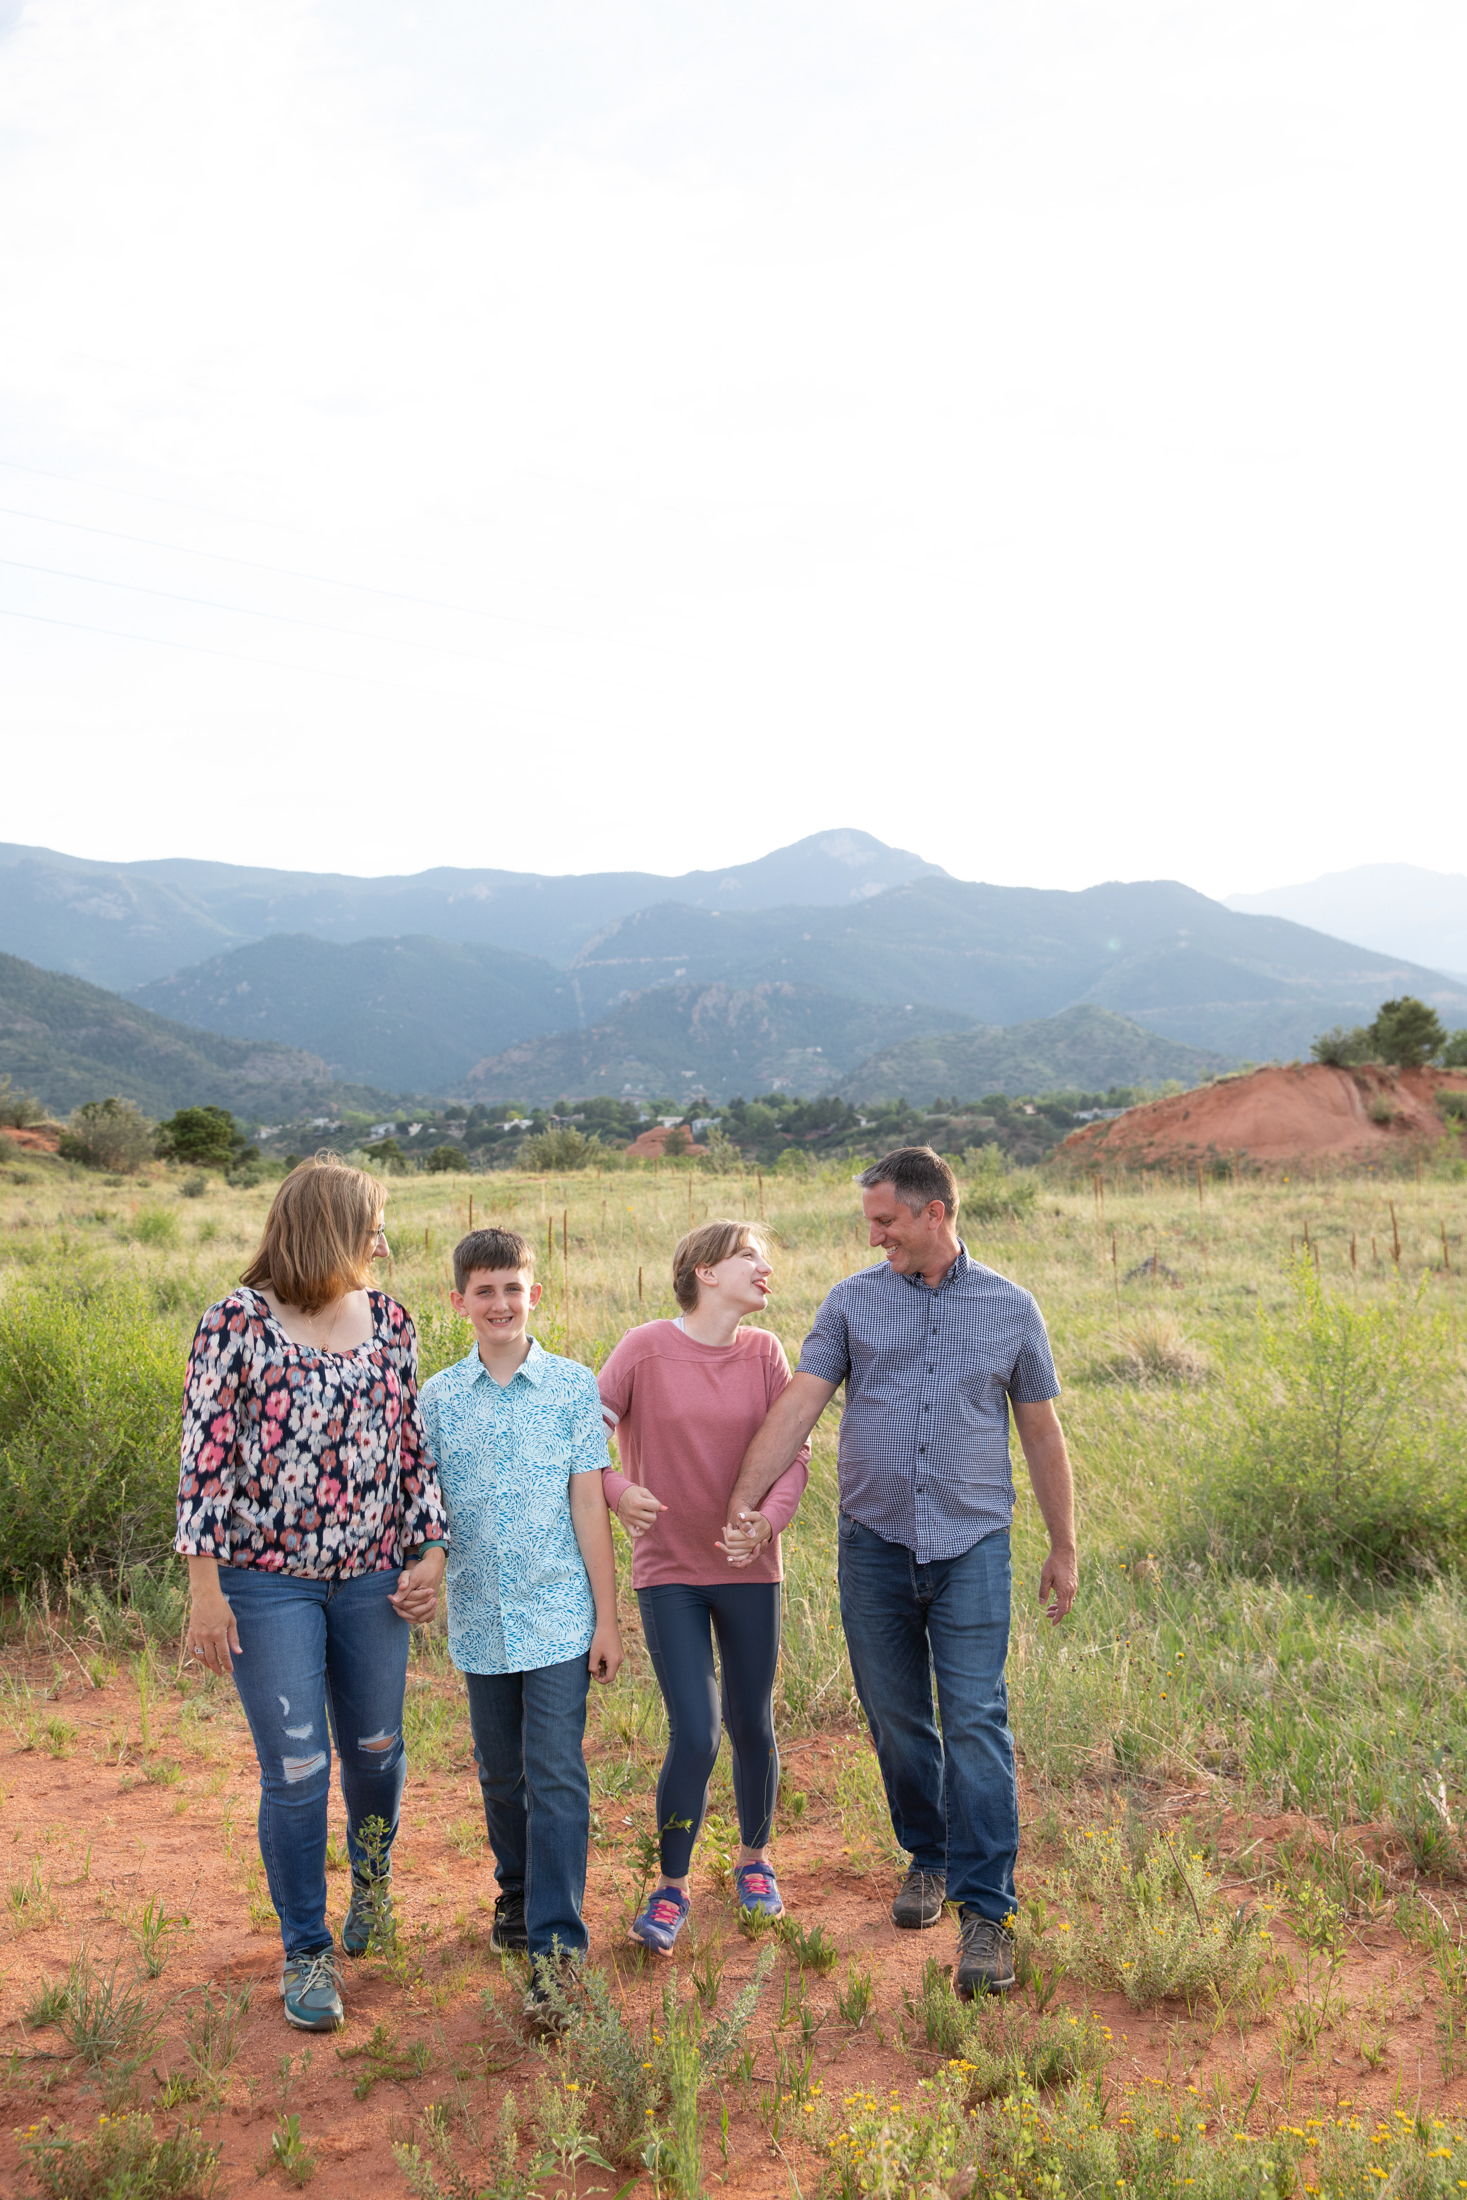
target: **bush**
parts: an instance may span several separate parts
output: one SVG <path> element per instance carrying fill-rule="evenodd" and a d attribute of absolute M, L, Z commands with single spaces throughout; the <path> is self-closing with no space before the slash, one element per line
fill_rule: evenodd
<path fill-rule="evenodd" d="M 179 1242 L 179 1224 L 176 1212 L 170 1208 L 146 1207 L 140 1209 L 131 1226 L 130 1233 L 139 1243 L 156 1248 L 175 1248 Z"/>
<path fill-rule="evenodd" d="M 546 1173 L 576 1171 L 594 1165 L 603 1155 L 597 1140 L 587 1137 L 573 1125 L 558 1127 L 526 1138 L 521 1149 L 520 1164 L 528 1170 Z"/>
<path fill-rule="evenodd" d="M 991 1221 L 1027 1213 L 1037 1196 L 1037 1184 L 1031 1175 L 1018 1173 L 1001 1147 L 994 1141 L 966 1151 L 962 1157 L 961 1169 L 968 1179 L 962 1187 L 961 1214 L 977 1221 Z"/>
<path fill-rule="evenodd" d="M 435 1147 L 427 1154 L 424 1166 L 429 1173 L 465 1172 L 469 1169 L 468 1155 L 459 1146 L 449 1143 L 444 1143 Z"/>
<path fill-rule="evenodd" d="M 198 2128 L 183 2123 L 169 2136 L 158 2135 L 151 2114 L 131 2111 L 116 2116 L 100 2115 L 94 2128 L 84 2134 L 64 2126 L 21 2141 L 34 2178 L 49 2200 L 158 2200 L 201 2200 L 214 2186 L 221 2147 L 207 2143 Z"/>
<path fill-rule="evenodd" d="M 61 1157 L 111 1173 L 134 1173 L 155 1151 L 154 1127 L 133 1102 L 113 1096 L 83 1104 L 74 1111 L 60 1142 Z"/>
<path fill-rule="evenodd" d="M 1314 1060 L 1331 1066 L 1344 1067 L 1358 1066 L 1371 1058 L 1370 1033 L 1363 1027 L 1336 1026 L 1312 1040 L 1310 1051 Z"/>
<path fill-rule="evenodd" d="M 225 1169 L 242 1153 L 250 1151 L 250 1141 L 237 1125 L 229 1110 L 212 1105 L 181 1109 L 159 1125 L 157 1136 L 158 1151 L 165 1157 L 197 1166 Z"/>
<path fill-rule="evenodd" d="M 1443 1067 L 1454 1068 L 1467 1068 L 1467 1027 L 1450 1033 L 1438 1057 Z"/>
<path fill-rule="evenodd" d="M 0 1581 L 21 1586 L 44 1574 L 57 1581 L 72 1567 L 86 1576 L 121 1578 L 130 1566 L 163 1558 L 172 1543 L 185 1354 L 183 1343 L 132 1282 L 89 1283 L 69 1274 L 13 1282 L 0 1305 Z"/>
<path fill-rule="evenodd" d="M 0 1125 L 13 1128 L 27 1127 L 46 1120 L 46 1111 L 38 1099 L 28 1092 L 13 1090 L 11 1076 L 7 1073 L 0 1077 Z"/>
<path fill-rule="evenodd" d="M 1214 1414 L 1194 1430 L 1205 1460 L 1176 1520 L 1176 1537 L 1227 1566 L 1338 1581 L 1387 1578 L 1447 1568 L 1467 1553 L 1467 1468 L 1454 1352 L 1446 1317 L 1431 1314 L 1419 1299 L 1392 1307 L 1363 1305 L 1327 1292 L 1308 1261 L 1294 1267 L 1292 1307 L 1278 1319 L 1264 1319 L 1259 1361 L 1249 1370 L 1231 1373 Z"/>

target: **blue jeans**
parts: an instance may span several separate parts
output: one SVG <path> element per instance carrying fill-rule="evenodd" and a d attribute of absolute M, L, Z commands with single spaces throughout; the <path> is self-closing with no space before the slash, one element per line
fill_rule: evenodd
<path fill-rule="evenodd" d="M 661 1865 L 665 1877 L 685 1877 L 706 1812 L 708 1786 L 725 1726 L 731 1740 L 735 1799 L 742 1842 L 756 1851 L 770 1841 L 780 1773 L 772 1707 L 781 1633 L 781 1583 L 735 1581 L 710 1585 L 657 1585 L 636 1591 L 647 1647 L 669 1716 L 669 1746 L 656 1789 Z M 717 1639 L 721 1682 L 714 1672 L 713 1638 Z"/>
<path fill-rule="evenodd" d="M 841 1613 L 857 1690 L 869 1722 L 898 1842 L 920 1871 L 946 1875 L 948 1899 L 997 1923 L 1015 1910 L 1014 1872 L 1019 1832 L 1014 1746 L 1007 1720 L 1006 1664 L 1010 1615 L 1010 1540 L 1008 1530 L 992 1533 L 955 1558 L 919 1565 L 911 1548 L 890 1543 L 842 1512 L 839 1521 L 839 1578 Z M 942 1732 L 933 1714 L 934 1678 Z"/>
<path fill-rule="evenodd" d="M 496 1877 L 504 1893 L 523 1891 L 530 1956 L 584 1951 L 589 1941 L 582 1917 L 590 1823 L 590 1789 L 582 1746 L 589 1679 L 588 1659 L 583 1655 L 538 1670 L 497 1675 L 465 1674 L 472 1735 L 490 1846 L 496 1861 Z"/>
<path fill-rule="evenodd" d="M 339 1755 L 352 1868 L 365 1874 L 370 1860 L 360 1838 L 363 1824 L 374 1817 L 387 1826 L 383 1861 L 396 1834 L 405 1772 L 402 1720 L 410 1626 L 389 1604 L 400 1575 L 396 1568 L 338 1581 L 220 1566 L 220 1586 L 233 1608 L 242 1648 L 234 1663 L 234 1678 L 253 1738 L 261 1774 L 259 1844 L 287 1958 L 332 1947 L 326 1916 L 325 1859 L 332 1737 Z"/>

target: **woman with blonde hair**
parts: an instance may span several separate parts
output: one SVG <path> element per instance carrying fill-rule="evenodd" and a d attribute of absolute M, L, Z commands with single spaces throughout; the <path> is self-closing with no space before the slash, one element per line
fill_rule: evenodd
<path fill-rule="evenodd" d="M 690 1913 L 689 1871 L 723 1727 L 729 1729 L 741 1847 L 736 1882 L 740 1910 L 774 1917 L 783 1911 L 770 1851 L 779 1768 L 772 1702 L 780 1639 L 782 1565 L 779 1536 L 799 1504 L 807 1479 L 808 1443 L 732 1541 L 725 1538 L 727 1507 L 747 1445 L 792 1377 L 783 1347 L 771 1331 L 741 1326 L 768 1305 L 773 1272 L 758 1231 L 742 1221 L 710 1221 L 683 1237 L 673 1257 L 673 1287 L 682 1314 L 636 1327 L 621 1339 L 598 1377 L 605 1419 L 617 1438 L 621 1469 L 603 1473 L 607 1501 L 634 1540 L 633 1578 L 647 1646 L 667 1708 L 670 1739 L 656 1794 L 662 1877 L 630 1930 L 632 1938 L 667 1956 Z"/>
<path fill-rule="evenodd" d="M 405 1773 L 402 1721 L 410 1622 L 431 1619 L 445 1562 L 446 1527 L 436 1468 L 426 1446 L 418 1404 L 416 1332 L 404 1308 L 368 1284 L 372 1261 L 387 1256 L 384 1187 L 377 1179 L 324 1154 L 292 1171 L 276 1192 L 259 1249 L 235 1291 L 206 1310 L 187 1363 L 176 1549 L 187 1557 L 190 1581 L 189 1654 L 212 1672 L 235 1678 L 261 1771 L 259 1845 L 285 1948 L 280 1991 L 289 2025 L 327 2032 L 343 2021 L 334 1943 L 326 1918 L 325 1862 L 331 1743 L 335 1739 L 347 1819 L 353 1893 L 341 1940 L 346 1955 L 363 1955 L 382 1902 Z"/>

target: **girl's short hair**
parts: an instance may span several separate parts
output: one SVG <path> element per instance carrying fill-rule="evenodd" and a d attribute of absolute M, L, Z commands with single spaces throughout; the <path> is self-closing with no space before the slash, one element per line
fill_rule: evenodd
<path fill-rule="evenodd" d="M 757 1226 L 744 1221 L 715 1220 L 706 1222 L 683 1237 L 675 1249 L 672 1274 L 675 1299 L 684 1312 L 691 1312 L 698 1304 L 699 1288 L 696 1270 L 703 1266 L 714 1266 L 750 1245 L 767 1258 L 766 1239 Z"/>
<path fill-rule="evenodd" d="M 324 1151 L 295 1168 L 280 1185 L 268 1213 L 260 1246 L 240 1280 L 246 1286 L 269 1289 L 284 1304 L 312 1314 L 347 1291 L 362 1288 L 368 1280 L 375 1237 L 385 1209 L 387 1190 L 377 1178 Z"/>

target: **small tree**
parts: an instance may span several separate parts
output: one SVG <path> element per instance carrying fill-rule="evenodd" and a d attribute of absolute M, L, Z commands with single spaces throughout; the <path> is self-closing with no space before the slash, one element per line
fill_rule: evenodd
<path fill-rule="evenodd" d="M 158 1126 L 158 1150 L 166 1157 L 197 1166 L 225 1169 L 250 1146 L 250 1141 L 236 1123 L 230 1111 L 212 1104 L 181 1109 Z"/>
<path fill-rule="evenodd" d="M 530 1136 L 524 1141 L 520 1156 L 523 1166 L 530 1170 L 548 1172 L 576 1171 L 593 1164 L 599 1153 L 598 1143 L 573 1126 L 563 1126 Z"/>
<path fill-rule="evenodd" d="M 369 1159 L 390 1174 L 403 1173 L 406 1168 L 406 1158 L 398 1141 L 394 1136 L 387 1136 L 366 1146 L 365 1151 Z"/>
<path fill-rule="evenodd" d="M 429 1173 L 463 1172 L 469 1168 L 468 1157 L 461 1147 L 451 1143 L 442 1143 L 435 1147 L 427 1154 L 424 1166 Z"/>
<path fill-rule="evenodd" d="M 154 1127 L 133 1102 L 111 1096 L 81 1105 L 73 1112 L 59 1145 L 62 1157 L 114 1173 L 133 1173 L 154 1154 Z"/>
<path fill-rule="evenodd" d="M 1367 1030 L 1373 1052 L 1383 1061 L 1404 1068 L 1418 1068 L 1438 1053 L 1446 1043 L 1447 1034 L 1435 1011 L 1415 997 L 1407 996 L 1382 1003 L 1376 1017 Z"/>
<path fill-rule="evenodd" d="M 675 1158 L 687 1156 L 693 1152 L 693 1141 L 689 1130 L 686 1125 L 678 1124 L 669 1128 L 663 1150 L 665 1158 Z"/>
<path fill-rule="evenodd" d="M 1443 1067 L 1460 1068 L 1467 1067 L 1467 1029 L 1460 1029 L 1451 1033 L 1440 1052 L 1439 1059 Z"/>
<path fill-rule="evenodd" d="M 7 1073 L 0 1077 L 0 1125 L 13 1128 L 25 1127 L 46 1121 L 46 1111 L 38 1099 L 28 1092 L 13 1090 L 11 1076 Z"/>

